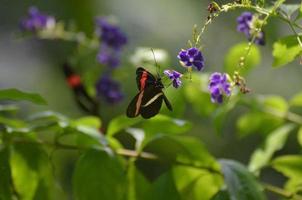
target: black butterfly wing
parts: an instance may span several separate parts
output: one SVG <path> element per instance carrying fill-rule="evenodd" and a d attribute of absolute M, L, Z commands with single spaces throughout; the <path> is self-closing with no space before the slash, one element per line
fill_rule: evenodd
<path fill-rule="evenodd" d="M 154 84 L 156 80 L 156 78 L 149 72 L 145 69 L 141 67 L 139 67 L 138 69 L 137 67 L 136 74 L 136 80 L 139 91 L 140 90 L 144 89 Z M 141 83 L 143 82 L 145 83 L 145 87 L 144 85 L 143 89 Z"/>
<path fill-rule="evenodd" d="M 142 91 L 138 93 L 132 100 L 128 106 L 126 113 L 127 117 L 132 118 L 136 117 L 141 113 L 139 113 L 141 105 L 140 104 L 138 101 L 139 97 L 143 94 L 144 91 Z M 139 106 L 138 108 L 136 107 Z M 139 109 L 138 111 L 136 110 Z"/>
<path fill-rule="evenodd" d="M 168 99 L 165 95 L 163 95 L 163 99 L 168 109 L 171 111 L 173 110 L 172 106 Z"/>
<path fill-rule="evenodd" d="M 153 86 L 150 86 L 145 89 L 144 95 L 141 106 L 140 113 L 141 114 L 143 118 L 148 119 L 158 114 L 161 108 L 164 97 L 164 94 L 160 88 L 157 88 Z"/>

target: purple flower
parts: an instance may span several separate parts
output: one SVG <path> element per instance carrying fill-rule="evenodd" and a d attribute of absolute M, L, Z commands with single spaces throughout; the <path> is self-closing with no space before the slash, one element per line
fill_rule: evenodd
<path fill-rule="evenodd" d="M 55 21 L 54 17 L 41 13 L 36 7 L 30 7 L 28 11 L 28 13 L 27 17 L 23 18 L 20 23 L 20 26 L 22 30 L 27 31 L 31 31 L 33 32 L 41 29 L 52 28 L 55 26 Z"/>
<path fill-rule="evenodd" d="M 210 81 L 208 87 L 209 90 L 211 94 L 211 101 L 214 103 L 222 103 L 223 101 L 223 97 L 224 95 L 229 96 L 231 95 L 231 86 L 228 80 L 227 75 L 228 74 L 223 74 L 216 72 L 210 76 Z"/>
<path fill-rule="evenodd" d="M 119 83 L 113 80 L 108 76 L 104 75 L 105 76 L 102 76 L 96 84 L 97 95 L 104 98 L 108 103 L 112 103 L 112 104 L 120 102 L 123 98 L 124 96 L 120 89 L 120 87 Z"/>
<path fill-rule="evenodd" d="M 125 34 L 123 33 L 119 27 L 109 23 L 105 18 L 98 18 L 96 21 L 98 27 L 98 31 L 100 36 L 100 38 L 104 44 L 115 49 L 121 49 L 127 42 L 127 38 Z"/>
<path fill-rule="evenodd" d="M 204 65 L 204 60 L 203 56 L 201 52 L 198 48 L 193 47 L 186 50 L 181 50 L 178 55 L 177 57 L 179 58 L 181 64 L 186 67 L 190 67 L 192 66 L 196 67 L 199 71 L 203 69 Z"/>
<path fill-rule="evenodd" d="M 166 75 L 172 80 L 173 87 L 177 88 L 181 86 L 182 82 L 180 79 L 182 76 L 182 74 L 174 70 L 165 70 L 164 73 Z"/>
<path fill-rule="evenodd" d="M 102 44 L 104 45 L 101 45 L 99 52 L 97 56 L 97 59 L 99 63 L 106 65 L 112 68 L 116 68 L 120 63 L 120 50 L 114 50 L 110 48 L 107 47 L 109 46 Z"/>
<path fill-rule="evenodd" d="M 261 31 L 257 33 L 253 27 L 254 26 L 253 23 L 255 19 L 254 15 L 250 12 L 243 12 L 237 19 L 237 23 L 238 23 L 237 27 L 237 31 L 245 34 L 249 41 L 251 41 L 253 37 L 253 34 L 257 34 L 253 42 L 259 45 L 265 45 L 265 40 L 264 33 L 265 32 Z"/>

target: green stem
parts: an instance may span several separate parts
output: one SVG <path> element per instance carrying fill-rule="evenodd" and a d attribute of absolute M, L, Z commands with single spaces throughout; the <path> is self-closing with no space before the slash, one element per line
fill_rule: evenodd
<path fill-rule="evenodd" d="M 300 200 L 302 200 L 302 196 L 296 194 L 292 192 L 287 191 L 283 189 L 270 184 L 264 183 L 262 184 L 264 188 L 268 191 L 279 195 L 280 196 L 281 196 L 287 199 Z"/>

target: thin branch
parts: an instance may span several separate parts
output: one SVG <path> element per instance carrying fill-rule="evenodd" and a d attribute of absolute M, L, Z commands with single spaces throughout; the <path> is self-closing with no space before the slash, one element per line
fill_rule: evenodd
<path fill-rule="evenodd" d="M 265 189 L 270 192 L 277 194 L 285 198 L 290 199 L 298 200 L 302 200 L 302 196 L 299 195 L 295 193 L 288 191 L 285 190 L 276 186 L 270 184 L 264 183 L 262 184 L 264 188 Z"/>

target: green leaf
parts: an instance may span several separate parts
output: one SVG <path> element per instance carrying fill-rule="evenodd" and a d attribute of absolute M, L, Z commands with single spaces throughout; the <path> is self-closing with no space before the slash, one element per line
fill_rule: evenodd
<path fill-rule="evenodd" d="M 299 141 L 300 146 L 302 146 L 302 127 L 300 127 L 298 131 L 297 137 L 298 139 L 298 143 Z"/>
<path fill-rule="evenodd" d="M 111 136 L 112 136 L 120 131 L 132 126 L 140 122 L 141 120 L 141 118 L 129 118 L 124 115 L 120 115 L 122 116 L 117 117 L 110 121 L 110 122 L 108 126 L 107 134 L 106 135 L 110 137 Z"/>
<path fill-rule="evenodd" d="M 223 181 L 221 176 L 217 174 L 211 173 L 207 171 L 200 169 L 189 167 L 179 166 L 177 166 L 173 168 L 174 177 L 178 190 L 181 195 L 183 200 L 190 200 L 194 199 L 203 200 L 209 200 L 216 193 L 217 193 L 222 185 Z"/>
<path fill-rule="evenodd" d="M 171 138 L 179 143 L 183 148 L 184 150 L 180 152 L 177 156 L 177 161 L 180 161 L 184 163 L 191 163 L 196 165 L 201 166 L 207 167 L 217 171 L 221 170 L 219 165 L 215 160 L 214 158 L 209 152 L 206 148 L 201 142 L 201 141 L 189 136 L 175 136 Z"/>
<path fill-rule="evenodd" d="M 101 121 L 99 117 L 91 116 L 85 116 L 87 117 L 83 117 L 78 119 L 74 121 L 74 124 L 77 126 L 85 126 L 92 127 L 96 129 L 99 129 L 101 126 Z"/>
<path fill-rule="evenodd" d="M 246 167 L 239 163 L 235 161 L 222 159 L 220 161 L 222 168 L 222 170 L 227 188 L 228 191 L 230 195 L 230 199 L 233 200 L 265 200 L 266 198 L 263 192 L 263 190 L 262 186 L 258 183 L 256 179 L 246 168 Z"/>
<path fill-rule="evenodd" d="M 302 107 L 302 92 L 301 92 L 297 94 L 292 98 L 291 99 L 289 104 L 291 105 L 289 106 L 293 106 Z"/>
<path fill-rule="evenodd" d="M 170 169 L 176 162 L 180 162 L 188 165 L 193 164 L 214 170 L 219 172 L 219 166 L 213 157 L 209 153 L 205 147 L 199 141 L 192 137 L 179 135 L 169 136 L 165 135 L 161 135 L 156 137 L 152 140 L 148 142 L 142 150 L 143 152 L 147 152 L 155 155 L 158 159 L 148 160 L 140 158 L 136 160 L 136 165 L 143 173 L 149 180 L 154 180 L 163 173 Z"/>
<path fill-rule="evenodd" d="M 294 193 L 301 192 L 302 190 L 302 163 L 302 156 L 300 155 L 288 155 L 286 156 L 282 156 L 275 159 L 271 164 L 273 168 L 289 178 L 285 186 L 286 189 L 293 192 Z"/>
<path fill-rule="evenodd" d="M 33 103 L 43 105 L 47 105 L 47 103 L 40 95 L 32 93 L 23 92 L 19 90 L 15 89 L 3 89 L 5 90 L 0 90 L 0 100 L 9 100 L 20 101 L 24 100 L 25 101 L 29 101 Z"/>
<path fill-rule="evenodd" d="M 168 135 L 180 134 L 185 133 L 191 129 L 192 125 L 190 122 L 179 119 L 177 119 L 166 116 L 160 114 L 148 120 L 144 121 L 142 127 L 145 132 L 147 137 L 153 137 L 158 134 L 170 134 Z"/>
<path fill-rule="evenodd" d="M 75 199 L 82 200 L 97 200 L 101 199 L 108 200 L 106 199 L 122 200 L 126 193 L 126 185 L 126 181 L 123 167 L 116 157 L 110 153 L 100 150 L 91 149 L 84 153 L 79 159 L 76 165 L 73 177 L 73 191 Z"/>
<path fill-rule="evenodd" d="M 295 124 L 286 124 L 279 128 L 274 131 L 266 138 L 265 143 L 263 148 L 256 149 L 256 150 L 251 157 L 251 159 L 249 165 L 249 170 L 257 174 L 259 173 L 261 169 L 269 163 L 274 153 L 279 150 L 282 149 L 287 139 L 290 132 L 295 128 Z"/>
<path fill-rule="evenodd" d="M 180 195 L 175 184 L 175 178 L 170 170 L 165 173 L 164 173 L 155 180 L 152 182 L 148 181 L 138 170 L 135 170 L 134 173 L 133 177 L 134 185 L 132 185 L 135 189 L 135 194 L 136 200 L 168 200 L 168 199 L 179 200 L 181 199 Z"/>
<path fill-rule="evenodd" d="M 298 155 L 289 155 L 285 156 L 281 156 L 272 161 L 272 163 L 271 164 L 273 168 L 282 173 L 286 176 L 290 178 L 299 178 L 301 181 L 302 183 L 302 156 Z"/>
<path fill-rule="evenodd" d="M 302 49 L 298 42 L 297 37 L 295 35 L 289 36 L 282 38 L 273 44 L 273 56 L 274 58 L 273 67 L 279 67 L 287 64 L 293 61 L 296 57 L 300 55 L 302 51 Z"/>
<path fill-rule="evenodd" d="M 300 6 L 300 4 L 281 4 L 283 5 L 279 5 L 281 6 L 279 7 L 281 11 L 287 15 L 289 17 L 291 17 L 295 12 L 299 10 Z"/>
<path fill-rule="evenodd" d="M 40 145 L 28 143 L 19 143 L 13 146 L 13 150 L 11 154 L 10 162 L 12 175 L 14 184 L 16 189 L 18 193 L 24 200 L 41 199 L 53 199 L 54 193 L 54 188 L 53 175 L 51 170 L 51 166 L 48 156 L 45 152 Z"/>
<path fill-rule="evenodd" d="M 288 107 L 289 107 L 286 100 L 283 97 L 275 95 L 268 95 L 270 96 L 266 96 L 262 99 L 261 100 L 263 104 L 263 106 L 268 107 L 266 108 L 271 108 L 275 109 L 282 114 L 284 114 L 288 111 Z"/>
<path fill-rule="evenodd" d="M 0 178 L 0 199 L 3 200 L 10 200 L 12 199 L 11 182 L 11 174 L 9 162 L 9 149 L 7 148 L 2 148 L 2 150 L 0 145 Z"/>
<path fill-rule="evenodd" d="M 241 43 L 234 46 L 230 49 L 229 50 L 224 60 L 224 68 L 227 73 L 232 74 L 233 74 L 235 70 L 238 70 L 238 64 L 240 60 L 241 57 L 244 56 L 248 45 L 247 43 Z M 240 73 L 243 75 L 247 75 L 248 72 L 255 67 L 260 64 L 261 58 L 261 54 L 257 46 L 256 45 L 252 45 L 249 54 L 246 58 L 244 67 L 242 67 Z"/>
<path fill-rule="evenodd" d="M 185 151 L 183 146 L 178 142 L 175 140 L 170 136 L 165 135 L 161 135 L 154 138 L 146 144 L 142 150 L 142 152 L 146 152 L 156 156 L 156 159 L 148 159 L 138 158 L 135 163 L 137 168 L 139 169 L 148 180 L 153 181 L 161 175 L 166 172 L 172 167 L 176 160 L 178 154 Z"/>

